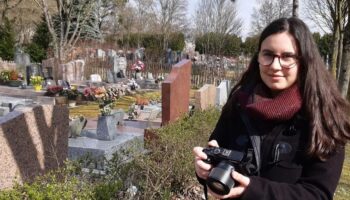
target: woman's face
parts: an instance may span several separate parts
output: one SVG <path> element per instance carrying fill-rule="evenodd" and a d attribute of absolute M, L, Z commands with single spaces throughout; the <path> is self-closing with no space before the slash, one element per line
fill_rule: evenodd
<path fill-rule="evenodd" d="M 287 32 L 284 32 L 271 35 L 262 42 L 258 58 L 261 80 L 273 91 L 278 92 L 288 88 L 296 82 L 299 68 L 297 43 L 292 35 Z"/>

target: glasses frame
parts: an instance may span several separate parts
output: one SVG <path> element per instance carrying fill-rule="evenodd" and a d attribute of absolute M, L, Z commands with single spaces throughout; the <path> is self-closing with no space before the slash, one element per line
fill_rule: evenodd
<path fill-rule="evenodd" d="M 271 54 L 272 57 L 273 55 L 273 59 L 272 59 L 270 64 L 265 65 L 260 63 L 259 59 L 262 53 L 263 52 L 259 52 L 258 57 L 258 63 L 263 66 L 265 67 L 269 67 L 274 61 L 277 56 L 278 60 L 278 61 L 281 67 L 286 69 L 290 69 L 296 66 L 294 65 L 297 64 L 300 58 L 300 56 L 294 55 L 290 55 L 290 57 L 294 57 L 296 60 L 296 62 L 289 65 L 282 65 L 280 59 L 282 56 L 283 55 Z"/>

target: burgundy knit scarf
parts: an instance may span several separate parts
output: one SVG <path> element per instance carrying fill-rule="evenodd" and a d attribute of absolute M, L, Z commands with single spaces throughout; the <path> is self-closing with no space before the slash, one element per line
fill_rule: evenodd
<path fill-rule="evenodd" d="M 273 97 L 268 87 L 265 86 L 265 84 L 258 84 L 254 89 L 251 94 L 243 91 L 238 92 L 238 101 L 246 111 L 249 116 L 253 118 L 260 119 L 266 121 L 283 121 L 291 119 L 300 109 L 302 105 L 302 98 L 297 84 L 295 84 L 289 88 L 280 92 Z"/>

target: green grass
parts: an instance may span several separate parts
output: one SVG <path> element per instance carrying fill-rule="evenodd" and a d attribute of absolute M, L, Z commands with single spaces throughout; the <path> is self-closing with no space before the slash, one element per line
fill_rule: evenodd
<path fill-rule="evenodd" d="M 334 199 L 337 200 L 346 200 L 350 199 L 350 147 L 346 147 L 346 156 L 343 169 L 342 174 Z M 97 103 L 91 102 L 90 103 L 86 105 L 82 105 L 78 107 L 70 109 L 70 114 L 71 116 L 82 115 L 89 118 L 90 117 L 97 117 L 99 113 L 99 111 Z M 134 96 L 125 96 L 117 100 L 115 107 L 123 109 L 125 111 L 127 111 L 130 104 L 134 103 L 136 99 Z M 159 96 L 160 95 L 155 93 L 147 94 L 149 93 L 145 93 L 141 94 L 138 94 L 145 98 L 151 99 L 155 96 Z M 194 130 L 195 128 L 196 130 L 196 124 L 191 124 Z"/>
<path fill-rule="evenodd" d="M 203 112 L 195 112 L 192 117 L 186 116 L 176 122 L 156 130 L 156 134 L 160 137 L 155 140 L 146 140 L 145 145 L 149 152 L 148 154 L 139 156 L 125 168 L 115 163 L 120 163 L 113 160 L 108 164 L 111 172 L 105 177 L 100 177 L 93 174 L 81 174 L 79 165 L 68 164 L 60 173 L 52 173 L 48 176 L 41 177 L 33 183 L 22 186 L 17 186 L 12 190 L 4 191 L 0 191 L 0 200 L 5 199 L 93 199 L 129 199 L 122 195 L 131 181 L 139 190 L 138 196 L 134 199 L 175 199 L 183 197 L 187 199 L 199 199 L 198 194 L 194 189 L 199 185 L 194 175 L 193 155 L 192 150 L 193 146 L 202 146 L 206 145 L 209 135 L 216 123 L 220 113 L 217 109 L 213 109 Z M 346 157 L 340 182 L 334 198 L 336 200 L 350 200 L 350 147 L 346 148 Z M 97 104 L 91 104 L 72 109 L 71 112 L 75 114 L 79 113 L 97 115 L 98 113 Z M 120 106 L 127 105 L 132 101 L 132 97 L 126 97 L 119 100 Z"/>
<path fill-rule="evenodd" d="M 150 100 L 155 100 L 160 101 L 160 92 L 140 92 L 133 96 L 123 96 L 116 101 L 114 109 L 122 109 L 126 112 L 128 111 L 129 107 L 132 103 L 135 103 L 136 99 L 137 96 Z M 100 113 L 99 109 L 98 104 L 97 102 L 88 102 L 85 104 L 79 105 L 76 107 L 68 109 L 70 110 L 70 115 L 71 117 L 75 116 L 79 116 L 81 115 L 88 118 L 93 118 L 97 117 Z"/>
<path fill-rule="evenodd" d="M 335 194 L 334 200 L 349 200 L 350 198 L 350 149 L 349 144 L 346 149 L 345 159 L 341 177 L 337 190 Z"/>

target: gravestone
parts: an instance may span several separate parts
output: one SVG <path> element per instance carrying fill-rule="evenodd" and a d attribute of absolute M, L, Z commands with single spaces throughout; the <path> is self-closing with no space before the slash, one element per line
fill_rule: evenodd
<path fill-rule="evenodd" d="M 116 78 L 125 78 L 126 69 L 127 65 L 127 61 L 125 57 L 124 57 L 115 56 L 109 59 L 112 59 L 112 71 L 116 82 Z"/>
<path fill-rule="evenodd" d="M 105 58 L 106 54 L 106 52 L 101 49 L 97 49 L 96 52 L 97 58 Z"/>
<path fill-rule="evenodd" d="M 152 73 L 151 72 L 147 72 L 146 79 L 147 80 L 155 81 L 153 80 L 155 80 Z"/>
<path fill-rule="evenodd" d="M 58 80 L 57 83 L 58 85 L 63 87 L 63 89 L 67 89 L 71 87 L 70 86 L 69 82 L 68 82 L 64 80 Z"/>
<path fill-rule="evenodd" d="M 27 66 L 26 67 L 26 73 L 27 85 L 31 84 L 30 83 L 30 77 L 33 76 L 42 76 L 42 69 L 40 65 L 38 64 L 33 63 Z"/>
<path fill-rule="evenodd" d="M 195 95 L 195 108 L 200 110 L 204 110 L 215 105 L 216 97 L 216 88 L 214 85 L 210 84 L 205 84 L 205 85 L 195 92 L 194 97 Z"/>
<path fill-rule="evenodd" d="M 134 55 L 132 51 L 128 50 L 126 53 L 126 59 L 128 60 L 132 60 L 134 57 Z"/>
<path fill-rule="evenodd" d="M 79 82 L 84 80 L 85 61 L 83 60 L 74 60 L 65 64 L 61 64 L 62 74 L 63 80 L 65 80 L 71 83 L 74 82 Z"/>
<path fill-rule="evenodd" d="M 166 124 L 170 122 L 176 121 L 180 116 L 188 112 L 189 104 L 189 96 L 191 84 L 191 70 L 192 64 L 190 60 L 183 60 L 173 66 L 171 72 L 163 82 L 162 85 L 162 124 Z"/>
<path fill-rule="evenodd" d="M 144 60 L 145 54 L 145 48 L 140 48 L 136 50 L 135 51 L 134 53 L 135 57 L 134 59 L 137 60 Z"/>
<path fill-rule="evenodd" d="M 107 82 L 110 83 L 114 83 L 114 79 L 113 72 L 111 70 L 107 70 Z"/>
<path fill-rule="evenodd" d="M 50 59 L 42 60 L 42 67 L 44 78 L 51 77 L 55 80 L 56 80 L 59 78 L 56 76 L 60 75 L 61 77 L 61 74 L 57 74 L 57 67 L 59 66 L 58 61 L 57 59 L 53 58 L 48 58 Z"/>
<path fill-rule="evenodd" d="M 17 65 L 20 65 L 25 67 L 29 65 L 31 64 L 29 63 L 31 63 L 29 54 L 23 52 L 22 50 L 18 49 L 17 49 L 15 53 L 14 60 Z"/>
<path fill-rule="evenodd" d="M 166 51 L 166 60 L 167 64 L 172 64 L 172 51 L 169 47 Z"/>
<path fill-rule="evenodd" d="M 112 49 L 108 49 L 107 52 L 107 56 L 109 57 L 113 57 L 117 55 L 116 51 Z"/>
<path fill-rule="evenodd" d="M 218 106 L 222 106 L 225 105 L 226 102 L 231 88 L 230 87 L 230 81 L 228 80 L 223 80 L 216 89 L 216 103 L 214 103 Z"/>
<path fill-rule="evenodd" d="M 51 170 L 64 166 L 64 162 L 67 158 L 68 152 L 68 122 L 69 112 L 67 107 L 63 106 L 42 105 L 40 106 L 20 108 L 0 118 L 0 189 L 11 188 L 16 182 L 33 181 L 37 175 L 42 175 Z"/>
<path fill-rule="evenodd" d="M 102 82 L 102 79 L 100 75 L 98 74 L 91 74 L 90 77 L 91 82 Z"/>

